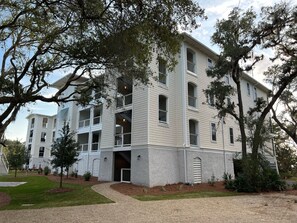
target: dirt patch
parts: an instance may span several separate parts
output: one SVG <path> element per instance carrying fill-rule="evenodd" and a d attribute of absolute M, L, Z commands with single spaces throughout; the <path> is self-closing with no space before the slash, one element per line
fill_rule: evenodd
<path fill-rule="evenodd" d="M 0 207 L 2 207 L 9 204 L 11 200 L 10 196 L 3 192 L 0 192 Z"/>
<path fill-rule="evenodd" d="M 132 196 L 137 195 L 145 195 L 143 194 L 152 195 L 174 194 L 179 193 L 189 192 L 210 191 L 225 192 L 229 191 L 224 188 L 223 182 L 216 182 L 213 186 L 207 183 L 197 184 L 192 185 L 178 184 L 174 184 L 162 186 L 158 186 L 150 188 L 143 186 L 139 186 L 131 184 L 125 183 L 114 184 L 110 187 L 117 191 L 126 195 Z"/>
<path fill-rule="evenodd" d="M 68 178 L 65 176 L 63 176 L 63 183 L 77 184 L 84 185 L 93 185 L 101 183 L 99 182 L 97 177 L 91 177 L 89 181 L 85 181 L 83 177 L 82 176 L 78 176 L 77 178 L 69 176 Z M 48 175 L 47 178 L 52 181 L 59 182 L 60 182 L 60 176 Z"/>

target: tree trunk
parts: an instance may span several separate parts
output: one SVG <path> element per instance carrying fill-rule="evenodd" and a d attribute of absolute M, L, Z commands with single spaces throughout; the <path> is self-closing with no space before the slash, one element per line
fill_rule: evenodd
<path fill-rule="evenodd" d="M 63 172 L 63 165 L 61 166 L 60 177 L 60 188 L 62 188 Z"/>
<path fill-rule="evenodd" d="M 237 93 L 238 91 L 237 97 L 238 95 L 238 100 L 239 118 L 239 124 L 241 136 L 242 152 L 242 156 L 244 159 L 247 155 L 247 139 L 245 130 L 245 126 L 243 106 L 242 95 L 240 81 L 238 80 L 235 81 L 237 88 Z"/>
<path fill-rule="evenodd" d="M 17 168 L 15 168 L 15 172 L 14 176 L 16 179 L 17 173 Z"/>

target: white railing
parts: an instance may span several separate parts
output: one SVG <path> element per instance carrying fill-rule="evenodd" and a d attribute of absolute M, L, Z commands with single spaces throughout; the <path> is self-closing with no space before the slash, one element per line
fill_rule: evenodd
<path fill-rule="evenodd" d="M 131 172 L 130 168 L 121 168 L 121 182 L 130 183 L 130 170 Z"/>
<path fill-rule="evenodd" d="M 133 104 L 132 103 L 132 94 L 133 93 L 129 94 L 123 96 L 117 97 L 117 101 L 116 101 L 117 103 L 116 104 L 117 108 L 119 108 Z"/>
<path fill-rule="evenodd" d="M 0 159 L 4 166 L 8 174 L 9 170 L 9 163 L 4 153 L 1 152 L 0 155 Z"/>
<path fill-rule="evenodd" d="M 88 151 L 88 143 L 84 143 L 86 144 L 80 144 L 79 147 L 79 151 L 85 152 Z"/>
<path fill-rule="evenodd" d="M 101 123 L 101 116 L 97 116 L 93 118 L 93 125 L 96 125 Z"/>
<path fill-rule="evenodd" d="M 96 143 L 92 143 L 92 148 L 91 149 L 94 153 L 94 151 L 98 151 L 99 147 L 99 143 L 97 141 Z"/>
<path fill-rule="evenodd" d="M 80 120 L 79 123 L 79 128 L 81 128 L 86 127 L 90 125 L 90 119 L 86 119 L 84 120 Z"/>
<path fill-rule="evenodd" d="M 131 133 L 126 133 L 122 134 L 116 134 L 115 137 L 115 147 L 121 147 L 130 146 L 131 144 Z"/>

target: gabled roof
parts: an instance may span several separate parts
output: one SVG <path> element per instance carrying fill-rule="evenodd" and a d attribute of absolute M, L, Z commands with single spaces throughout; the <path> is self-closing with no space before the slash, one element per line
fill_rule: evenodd
<path fill-rule="evenodd" d="M 72 74 L 71 73 L 64 76 L 52 84 L 51 83 L 51 87 L 54 87 L 58 89 L 64 86 Z M 81 83 L 86 81 L 89 79 L 85 77 L 81 77 L 77 80 L 75 81 L 77 82 L 81 82 Z"/>

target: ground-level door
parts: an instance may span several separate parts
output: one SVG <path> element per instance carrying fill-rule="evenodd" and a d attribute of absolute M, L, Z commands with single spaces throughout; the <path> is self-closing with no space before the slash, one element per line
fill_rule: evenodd
<path fill-rule="evenodd" d="M 114 152 L 114 181 L 129 182 L 130 182 L 130 177 L 131 159 L 131 151 L 121 151 L 117 152 Z"/>

